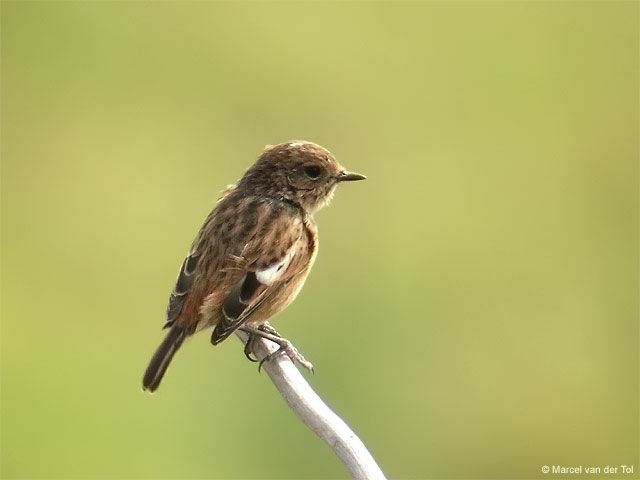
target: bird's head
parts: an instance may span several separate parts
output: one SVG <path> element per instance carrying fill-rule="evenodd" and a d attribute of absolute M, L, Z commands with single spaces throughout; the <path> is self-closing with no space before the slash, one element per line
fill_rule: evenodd
<path fill-rule="evenodd" d="M 283 198 L 296 203 L 311 214 L 329 202 L 338 183 L 345 181 L 352 181 L 366 179 L 363 175 L 348 172 L 338 163 L 330 152 L 317 144 L 305 141 L 292 141 L 273 146 L 267 146 L 254 165 L 249 169 L 241 180 L 239 185 L 258 193 L 276 198 Z"/>

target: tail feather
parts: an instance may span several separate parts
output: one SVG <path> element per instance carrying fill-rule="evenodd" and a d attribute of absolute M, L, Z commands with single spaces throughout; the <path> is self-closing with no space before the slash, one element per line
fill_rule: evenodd
<path fill-rule="evenodd" d="M 153 356 L 147 368 L 143 378 L 143 389 L 152 392 L 157 389 L 173 357 L 183 342 L 187 335 L 185 328 L 176 324 L 174 324 L 171 328 Z"/>

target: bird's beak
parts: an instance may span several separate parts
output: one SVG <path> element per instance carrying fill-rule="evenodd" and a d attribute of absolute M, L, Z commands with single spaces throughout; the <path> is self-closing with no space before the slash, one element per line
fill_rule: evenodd
<path fill-rule="evenodd" d="M 356 173 L 348 172 L 344 171 L 337 177 L 337 181 L 339 182 L 346 181 L 352 181 L 363 180 L 367 178 L 366 176 Z"/>

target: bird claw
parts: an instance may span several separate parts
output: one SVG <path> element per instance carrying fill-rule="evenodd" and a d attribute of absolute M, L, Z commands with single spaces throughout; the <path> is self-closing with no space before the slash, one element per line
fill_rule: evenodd
<path fill-rule="evenodd" d="M 260 362 L 257 370 L 260 371 L 263 363 L 269 361 L 277 355 L 281 353 L 285 353 L 290 358 L 293 363 L 297 363 L 313 374 L 314 370 L 313 364 L 306 359 L 288 339 L 281 338 L 282 342 L 277 350 L 264 357 Z"/>
<path fill-rule="evenodd" d="M 256 337 L 263 337 L 279 345 L 278 349 L 264 357 L 259 363 L 258 370 L 260 372 L 263 364 L 272 359 L 279 354 L 284 352 L 291 360 L 291 361 L 300 365 L 313 374 L 314 370 L 312 363 L 305 358 L 290 341 L 282 337 L 270 324 L 266 323 L 257 328 L 245 326 L 240 328 L 249 334 L 249 338 L 245 346 L 244 352 L 248 359 L 255 362 L 257 360 L 251 357 L 253 342 Z"/>
<path fill-rule="evenodd" d="M 244 353 L 247 359 L 252 362 L 258 362 L 258 359 L 252 357 L 252 350 L 253 344 L 255 337 L 255 335 L 250 333 L 249 336 L 247 343 L 245 345 L 244 349 Z"/>

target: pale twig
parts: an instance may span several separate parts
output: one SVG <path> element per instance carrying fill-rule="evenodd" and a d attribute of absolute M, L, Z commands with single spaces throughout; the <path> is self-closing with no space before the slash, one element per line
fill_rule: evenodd
<path fill-rule="evenodd" d="M 273 357 L 263 364 L 262 368 L 268 375 L 289 406 L 308 427 L 326 442 L 346 467 L 353 479 L 377 479 L 382 480 L 386 478 L 374 459 L 363 443 L 344 421 L 329 408 L 311 387 L 304 377 L 286 354 L 282 353 Z M 251 348 L 258 361 L 278 349 L 278 345 L 268 340 L 261 338 L 256 338 Z M 248 334 L 242 331 L 236 331 L 237 335 L 245 345 L 248 340 Z"/>

